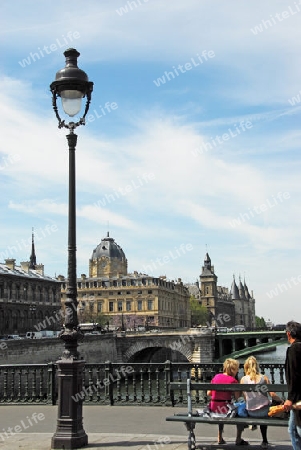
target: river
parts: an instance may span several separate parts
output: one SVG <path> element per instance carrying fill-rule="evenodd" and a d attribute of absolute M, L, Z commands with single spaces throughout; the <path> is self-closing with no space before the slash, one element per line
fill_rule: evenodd
<path fill-rule="evenodd" d="M 288 347 L 288 344 L 281 344 L 283 345 L 278 345 L 274 351 L 268 352 L 263 353 L 256 355 L 256 358 L 260 364 L 260 362 L 265 363 L 283 363 L 284 365 L 285 361 L 286 351 Z"/>

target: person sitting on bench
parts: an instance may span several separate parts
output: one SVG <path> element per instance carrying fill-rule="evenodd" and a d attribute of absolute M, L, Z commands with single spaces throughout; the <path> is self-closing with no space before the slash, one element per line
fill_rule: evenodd
<path fill-rule="evenodd" d="M 210 383 L 227 384 L 238 384 L 238 380 L 236 378 L 239 368 L 239 362 L 234 359 L 229 358 L 224 361 L 223 366 L 223 373 L 216 374 Z M 232 396 L 232 392 L 209 390 L 206 395 L 211 396 L 211 400 L 209 404 L 209 409 L 213 412 L 226 414 L 228 410 L 227 405 L 231 400 Z M 243 440 L 241 436 L 244 429 L 244 425 L 237 425 L 236 445 L 248 445 L 248 442 Z M 219 424 L 218 435 L 218 444 L 227 444 L 223 438 L 224 424 Z M 238 392 L 234 392 L 235 399 L 238 399 L 241 394 Z"/>
<path fill-rule="evenodd" d="M 260 373 L 258 362 L 254 356 L 249 356 L 244 363 L 244 369 L 245 375 L 240 382 L 244 384 L 261 384 L 263 385 L 262 389 L 255 390 L 251 392 L 243 392 L 246 400 L 246 407 L 249 417 L 268 417 L 270 402 L 268 395 L 268 393 L 264 387 L 265 384 L 270 384 L 270 381 L 267 376 Z M 260 429 L 262 437 L 261 449 L 268 449 L 267 430 L 267 425 L 260 425 Z M 275 392 L 269 392 L 270 396 L 278 403 L 285 403 Z"/>

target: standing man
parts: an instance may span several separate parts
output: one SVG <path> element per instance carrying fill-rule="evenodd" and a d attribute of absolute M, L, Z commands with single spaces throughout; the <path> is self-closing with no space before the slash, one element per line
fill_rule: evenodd
<path fill-rule="evenodd" d="M 286 380 L 288 387 L 288 395 L 284 405 L 286 411 L 290 411 L 289 426 L 289 432 L 294 450 L 301 450 L 301 411 L 295 410 L 292 407 L 293 404 L 301 400 L 301 324 L 294 321 L 289 321 L 286 326 L 286 330 L 288 341 L 291 345 L 288 347 L 286 355 L 285 368 Z"/>

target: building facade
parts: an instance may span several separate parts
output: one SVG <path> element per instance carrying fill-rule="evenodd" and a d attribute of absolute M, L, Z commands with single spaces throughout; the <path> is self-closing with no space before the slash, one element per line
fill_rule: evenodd
<path fill-rule="evenodd" d="M 32 240 L 32 253 L 28 262 L 21 262 L 20 266 L 16 265 L 16 259 L 6 259 L 4 263 L 0 263 L 0 335 L 4 336 L 10 334 L 24 334 L 28 331 L 37 331 L 36 325 L 39 329 L 55 330 L 59 330 L 61 326 L 61 320 L 60 283 L 55 279 L 44 274 L 44 265 L 36 263 L 36 260 L 33 237 Z"/>
<path fill-rule="evenodd" d="M 140 327 L 190 327 L 190 306 L 189 302 L 190 296 L 189 292 L 180 279 L 176 281 L 169 281 L 164 277 L 155 277 L 136 272 L 128 274 L 128 265 L 126 257 L 121 247 L 108 234 L 94 250 L 89 261 L 89 276 L 83 274 L 77 280 L 77 293 L 79 322 L 92 321 L 100 314 L 106 315 L 111 319 L 110 323 L 120 328 L 129 329 L 136 329 Z M 60 275 L 59 279 L 62 284 L 62 303 L 66 298 L 67 280 Z"/>
<path fill-rule="evenodd" d="M 220 327 L 232 327 L 236 325 L 243 325 L 249 329 L 255 328 L 255 300 L 253 297 L 253 292 L 250 294 L 246 283 L 242 284 L 240 279 L 238 287 L 233 277 L 231 289 L 217 285 L 217 277 L 214 271 L 214 267 L 208 254 L 206 253 L 202 270 L 198 281 L 194 286 L 190 287 L 190 291 L 200 303 L 200 304 L 208 309 L 208 321 L 210 325 Z"/>
<path fill-rule="evenodd" d="M 233 280 L 231 288 L 231 297 L 235 305 L 235 320 L 236 324 L 240 324 L 244 325 L 247 329 L 253 329 L 256 327 L 255 312 L 255 300 L 253 296 L 253 290 L 250 294 L 246 283 L 242 284 L 240 277 L 238 286 L 237 286 L 234 275 Z"/>

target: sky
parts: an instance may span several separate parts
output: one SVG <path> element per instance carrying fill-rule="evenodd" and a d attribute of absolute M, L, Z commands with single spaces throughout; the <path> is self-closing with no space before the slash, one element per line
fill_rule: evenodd
<path fill-rule="evenodd" d="M 256 301 L 256 314 L 275 323 L 301 319 L 300 289 L 301 285 L 300 249 L 301 245 L 300 167 L 301 77 L 301 1 L 181 0 L 95 0 L 58 2 L 30 0 L 0 3 L 1 66 L 0 101 L 1 129 L 0 154 L 0 262 L 13 257 L 17 263 L 28 261 L 31 250 L 31 234 L 34 227 L 37 262 L 44 264 L 46 275 L 67 275 L 68 188 L 68 162 L 67 129 L 58 129 L 49 87 L 57 71 L 65 66 L 64 50 L 71 47 L 79 51 L 78 65 L 94 84 L 90 108 L 85 125 L 77 128 L 76 168 L 77 210 L 77 275 L 87 274 L 92 251 L 109 232 L 127 255 L 129 272 L 136 271 L 194 284 L 200 275 L 206 252 L 210 255 L 220 285 L 230 288 L 234 275 L 236 282 L 245 280 Z"/>

